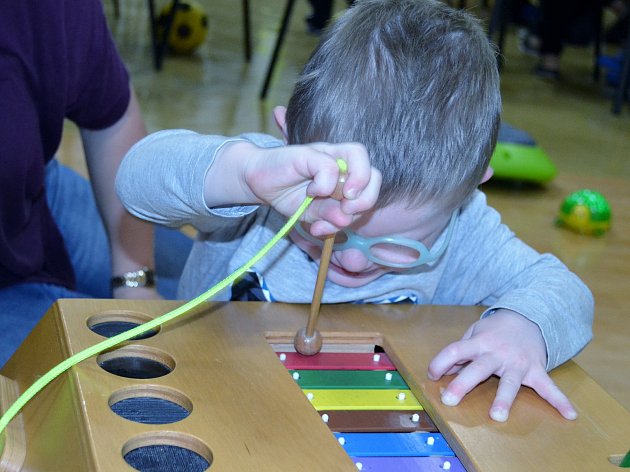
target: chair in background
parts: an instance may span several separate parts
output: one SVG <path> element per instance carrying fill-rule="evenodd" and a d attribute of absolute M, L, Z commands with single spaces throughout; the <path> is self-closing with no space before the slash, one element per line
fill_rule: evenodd
<path fill-rule="evenodd" d="M 165 21 L 163 34 L 159 34 L 157 28 L 157 18 L 155 10 L 155 0 L 147 0 L 148 4 L 150 26 L 152 46 L 154 58 L 154 66 L 157 71 L 161 70 L 164 56 L 166 49 L 167 41 L 176 11 L 181 0 L 171 0 L 171 6 Z M 251 36 L 250 15 L 249 0 L 241 0 L 242 10 L 243 34 L 244 57 L 248 63 L 251 58 Z M 118 2 L 118 0 L 113 1 Z"/>
<path fill-rule="evenodd" d="M 156 9 L 154 0 L 147 0 L 153 57 L 154 67 L 156 71 L 160 71 L 162 67 L 164 55 L 166 51 L 167 41 L 173 22 L 174 16 L 182 0 L 171 0 L 169 13 L 166 17 L 165 21 L 163 34 L 158 33 L 157 22 Z M 243 43 L 245 60 L 250 63 L 251 57 L 251 30 L 249 0 L 241 0 L 242 10 L 243 36 Z M 113 0 L 114 17 L 119 19 L 120 13 L 120 0 Z"/>
<path fill-rule="evenodd" d="M 614 93 L 612 110 L 613 114 L 620 114 L 623 104 L 628 98 L 628 93 L 630 86 L 630 23 L 623 46 L 621 65 L 619 80 Z"/>
<path fill-rule="evenodd" d="M 488 28 L 488 37 L 496 44 L 498 51 L 498 56 L 497 60 L 499 69 L 502 67 L 505 38 L 510 19 L 513 13 L 515 2 L 514 0 L 495 0 Z M 629 30 L 623 43 L 622 48 L 619 78 L 613 96 L 612 111 L 614 115 L 620 113 L 624 103 L 628 98 L 628 93 L 630 86 L 630 25 Z M 594 82 L 598 82 L 601 74 L 601 69 L 600 65 L 602 56 L 602 47 L 604 40 L 603 30 L 604 18 L 604 7 L 598 9 L 595 25 L 596 25 L 593 50 L 594 58 L 593 72 L 592 76 Z"/>
<path fill-rule="evenodd" d="M 515 0 L 495 0 L 490 17 L 490 21 L 488 25 L 488 38 L 496 44 L 498 52 L 497 62 L 500 71 L 503 65 L 505 46 L 505 39 L 511 18 L 513 18 L 515 12 L 516 4 Z M 602 48 L 603 33 L 602 28 L 604 14 L 603 7 L 598 9 L 597 16 L 595 20 L 595 34 L 593 40 L 593 80 L 598 81 L 600 75 L 599 58 L 601 54 Z"/>
<path fill-rule="evenodd" d="M 262 101 L 266 98 L 271 81 L 280 51 L 282 48 L 295 3 L 296 0 L 287 0 L 276 39 L 272 55 L 269 62 L 262 87 L 259 96 Z M 453 7 L 466 8 L 467 0 L 447 0 L 446 3 Z M 482 6 L 487 9 L 489 5 L 489 0 L 481 0 Z"/>
<path fill-rule="evenodd" d="M 511 11 L 513 10 L 513 4 L 511 0 L 495 0 L 492 10 L 490 20 L 488 27 L 488 36 L 490 40 L 494 42 L 497 47 L 498 51 L 497 59 L 499 70 L 501 70 L 503 63 L 503 56 L 505 41 L 505 37 L 509 21 Z"/>
<path fill-rule="evenodd" d="M 272 55 L 268 64 L 263 84 L 259 96 L 261 100 L 265 100 L 280 51 L 284 42 L 284 40 L 292 14 L 295 3 L 296 0 L 287 0 L 276 39 Z"/>
<path fill-rule="evenodd" d="M 504 62 L 504 53 L 505 39 L 510 20 L 514 15 L 517 3 L 513 0 L 495 0 L 491 13 L 488 29 L 488 37 L 496 44 L 498 51 L 498 55 L 497 59 L 499 70 L 501 70 Z M 603 18 L 603 7 L 599 7 L 597 13 L 597 18 L 593 21 L 596 26 L 593 39 L 594 49 L 593 81 L 598 81 L 600 76 L 599 58 L 601 54 L 603 38 L 602 30 Z"/>

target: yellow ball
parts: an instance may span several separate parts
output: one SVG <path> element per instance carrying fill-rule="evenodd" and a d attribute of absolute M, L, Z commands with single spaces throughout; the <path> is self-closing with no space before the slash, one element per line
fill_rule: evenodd
<path fill-rule="evenodd" d="M 178 54 L 191 54 L 198 46 L 202 44 L 207 34 L 208 28 L 208 18 L 202 7 L 198 3 L 190 1 L 179 2 L 172 22 L 167 40 L 167 44 L 170 50 Z M 158 36 L 163 37 L 171 10 L 172 6 L 170 3 L 162 9 L 158 17 L 157 22 Z"/>

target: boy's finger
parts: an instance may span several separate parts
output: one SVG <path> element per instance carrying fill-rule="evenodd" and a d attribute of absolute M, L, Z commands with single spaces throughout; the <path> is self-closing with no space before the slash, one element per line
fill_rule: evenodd
<path fill-rule="evenodd" d="M 510 410 L 522 384 L 525 372 L 515 370 L 511 370 L 504 373 L 504 375 L 500 378 L 496 396 L 490 409 L 489 415 L 493 420 L 501 422 L 507 421 Z"/>
<path fill-rule="evenodd" d="M 375 169 L 371 169 L 370 178 L 369 182 L 355 198 L 342 201 L 342 210 L 348 214 L 354 214 L 366 211 L 372 208 L 377 202 L 380 191 L 382 178 L 380 172 Z M 344 187 L 344 196 L 348 194 L 347 186 L 349 185 L 347 181 Z"/>
<path fill-rule="evenodd" d="M 560 413 L 563 417 L 569 420 L 574 420 L 578 417 L 577 412 L 565 394 L 559 389 L 544 370 L 542 374 L 531 386 L 534 390 Z"/>
<path fill-rule="evenodd" d="M 448 345 L 437 354 L 429 364 L 428 369 L 429 378 L 433 380 L 437 380 L 447 373 L 453 366 L 462 364 L 475 358 L 477 353 L 477 349 L 471 341 L 458 341 Z"/>
<path fill-rule="evenodd" d="M 309 218 L 313 223 L 310 229 L 312 235 L 318 237 L 325 236 L 334 233 L 351 224 L 353 220 L 352 215 L 348 215 L 340 209 L 340 202 L 327 198 L 325 199 L 316 199 L 311 205 L 308 212 Z"/>
<path fill-rule="evenodd" d="M 346 180 L 346 184 L 344 188 L 344 196 L 349 199 L 354 199 L 363 192 L 371 181 L 373 168 L 370 163 L 367 151 L 363 145 L 356 145 L 352 143 L 348 148 L 350 152 L 344 157 L 348 168 L 348 175 Z"/>
<path fill-rule="evenodd" d="M 468 363 L 469 362 L 464 362 L 466 363 L 459 363 L 453 366 L 449 369 L 442 375 L 447 376 L 448 376 L 456 374 L 462 370 Z"/>
<path fill-rule="evenodd" d="M 329 155 L 343 160 L 347 166 L 347 175 L 345 184 L 343 189 L 344 197 L 351 200 L 363 193 L 370 183 L 374 184 L 371 180 L 373 176 L 373 170 L 371 166 L 366 148 L 362 144 L 349 142 L 336 144 L 320 143 L 312 144 L 316 149 Z"/>
<path fill-rule="evenodd" d="M 308 174 L 312 176 L 312 180 L 307 187 L 307 194 L 316 197 L 328 197 L 334 192 L 338 184 L 339 176 L 339 170 L 335 162 L 331 159 L 327 160 L 318 161 L 317 165 L 309 165 Z"/>
<path fill-rule="evenodd" d="M 496 370 L 499 367 L 492 357 L 488 356 L 484 356 L 475 360 L 465 367 L 461 371 L 454 380 L 450 383 L 442 394 L 441 400 L 445 404 L 451 406 L 457 405 L 463 397 L 478 385 L 490 377 Z"/>

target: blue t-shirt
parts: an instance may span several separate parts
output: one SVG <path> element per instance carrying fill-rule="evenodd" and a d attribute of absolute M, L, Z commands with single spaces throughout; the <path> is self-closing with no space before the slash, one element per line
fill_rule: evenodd
<path fill-rule="evenodd" d="M 74 288 L 74 275 L 64 243 L 48 209 L 44 184 L 45 166 L 54 156 L 60 143 L 65 118 L 72 120 L 81 128 L 100 129 L 111 126 L 124 114 L 130 98 L 129 78 L 108 30 L 100 0 L 20 0 L 3 3 L 0 19 L 0 287 L 22 282 L 44 282 Z"/>

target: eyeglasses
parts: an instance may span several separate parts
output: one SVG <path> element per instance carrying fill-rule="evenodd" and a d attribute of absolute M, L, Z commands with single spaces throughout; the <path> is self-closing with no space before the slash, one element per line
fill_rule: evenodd
<path fill-rule="evenodd" d="M 333 251 L 341 251 L 349 249 L 356 249 L 362 252 L 366 258 L 377 264 L 395 268 L 414 268 L 437 260 L 444 252 L 450 241 L 457 214 L 457 209 L 452 215 L 446 231 L 444 241 L 439 249 L 431 251 L 419 241 L 407 238 L 392 236 L 386 236 L 374 238 L 368 238 L 358 235 L 353 231 L 347 228 L 336 233 Z M 295 228 L 302 238 L 323 247 L 323 241 L 313 236 L 297 224 Z"/>

